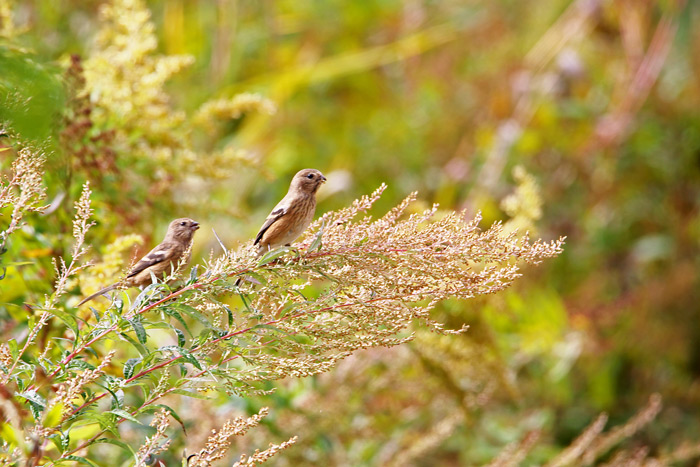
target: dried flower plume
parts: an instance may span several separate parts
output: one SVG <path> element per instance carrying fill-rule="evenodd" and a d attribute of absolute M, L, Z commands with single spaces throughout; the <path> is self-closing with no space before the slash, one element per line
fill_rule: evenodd
<path fill-rule="evenodd" d="M 155 455 L 166 450 L 171 443 L 165 432 L 169 426 L 169 412 L 164 409 L 160 409 L 155 415 L 150 424 L 151 427 L 155 427 L 156 431 L 152 436 L 148 437 L 138 451 L 136 455 L 137 460 L 136 467 L 143 467 L 150 465 L 149 460 Z"/>
<path fill-rule="evenodd" d="M 212 430 L 212 434 L 208 439 L 204 448 L 197 453 L 191 456 L 188 465 L 190 467 L 210 467 L 214 461 L 221 459 L 226 453 L 230 447 L 230 439 L 234 436 L 242 436 L 249 430 L 259 424 L 264 417 L 268 415 L 268 409 L 264 407 L 257 414 L 247 418 L 239 417 L 227 421 L 219 431 Z"/>

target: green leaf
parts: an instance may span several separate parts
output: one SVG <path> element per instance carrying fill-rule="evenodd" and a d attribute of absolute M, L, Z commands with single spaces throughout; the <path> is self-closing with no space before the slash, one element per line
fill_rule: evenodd
<path fill-rule="evenodd" d="M 5 266 L 9 267 L 12 266 L 18 266 L 29 265 L 34 264 L 34 262 L 28 261 L 20 261 L 18 262 L 11 262 L 5 263 Z M 2 148 L 6 150 L 10 148 Z"/>
<path fill-rule="evenodd" d="M 34 389 L 29 391 L 25 391 L 21 393 L 17 394 L 17 396 L 26 399 L 28 402 L 33 403 L 40 407 L 42 411 L 46 407 L 46 402 Z"/>
<path fill-rule="evenodd" d="M 138 459 L 136 453 L 131 446 L 117 439 L 111 438 L 101 438 L 94 441 L 94 444 L 99 444 L 104 443 L 111 444 L 117 446 L 130 453 L 135 459 L 138 463 Z"/>
<path fill-rule="evenodd" d="M 145 287 L 141 293 L 137 296 L 129 310 L 131 311 L 139 309 L 146 299 L 152 296 L 152 292 L 157 289 L 164 286 L 162 283 L 154 281 L 154 282 Z"/>
<path fill-rule="evenodd" d="M 94 307 L 90 307 L 90 309 L 98 322 L 101 320 L 101 316 L 99 312 Z"/>
<path fill-rule="evenodd" d="M 325 224 L 325 220 L 324 220 L 319 230 L 316 234 L 313 241 L 312 242 L 308 249 L 309 252 L 318 251 L 322 248 L 322 238 L 324 230 Z"/>
<path fill-rule="evenodd" d="M 47 146 L 44 150 L 51 153 L 51 147 L 55 144 L 51 140 L 56 134 L 58 123 L 56 116 L 61 114 L 66 104 L 66 89 L 63 85 L 62 74 L 58 67 L 46 64 L 44 59 L 18 48 L 2 46 L 0 50 L 0 89 L 5 97 L 7 90 L 11 90 L 14 95 L 12 99 L 4 98 L 0 108 L 0 120 L 5 128 L 12 129 L 24 139 Z"/>
<path fill-rule="evenodd" d="M 116 297 L 113 302 L 116 312 L 117 310 L 117 315 L 120 316 L 123 314 L 123 309 L 124 303 L 122 299 L 118 297 Z"/>
<path fill-rule="evenodd" d="M 126 361 L 126 362 L 123 369 L 124 379 L 129 379 L 133 376 L 135 367 L 140 363 L 142 359 L 140 358 L 131 358 Z"/>
<path fill-rule="evenodd" d="M 289 252 L 292 248 L 284 246 L 270 251 L 263 255 L 258 262 L 257 266 L 263 266 L 275 260 Z"/>
<path fill-rule="evenodd" d="M 177 336 L 178 346 L 181 347 L 185 347 L 186 343 L 186 339 L 184 333 L 178 329 L 177 328 L 173 328 Z"/>
<path fill-rule="evenodd" d="M 83 463 L 84 464 L 89 465 L 93 467 L 100 467 L 99 465 L 83 457 L 72 455 L 65 457 L 65 460 L 70 460 Z"/>
<path fill-rule="evenodd" d="M 148 329 L 160 329 L 169 330 L 173 329 L 173 327 L 170 323 L 159 321 L 149 321 L 147 323 L 148 325 Z"/>
<path fill-rule="evenodd" d="M 173 351 L 179 353 L 180 355 L 185 361 L 190 363 L 198 369 L 203 371 L 203 368 L 196 358 L 192 354 L 190 351 L 182 347 L 175 346 L 169 345 L 171 346 L 165 346 L 160 348 L 159 350 L 164 351 L 168 350 L 169 351 Z"/>
<path fill-rule="evenodd" d="M 0 425 L 0 439 L 10 447 L 25 447 L 25 438 L 26 434 L 23 431 L 22 427 L 13 428 L 12 424 L 6 421 Z M 3 451 L 7 452 L 4 447 Z"/>
<path fill-rule="evenodd" d="M 43 421 L 43 426 L 47 428 L 56 426 L 60 424 L 62 418 L 62 414 L 64 406 L 63 402 L 55 404 L 45 413 Z"/>
<path fill-rule="evenodd" d="M 71 329 L 72 332 L 77 336 L 79 332 L 77 324 L 77 321 L 73 315 L 66 312 L 62 310 L 56 309 L 49 309 L 47 310 L 51 314 L 58 318 Z"/>
<path fill-rule="evenodd" d="M 118 436 L 118 431 L 116 425 L 114 421 L 114 417 L 108 415 L 104 413 L 90 413 L 90 419 L 92 423 L 97 422 L 102 430 L 106 430 Z"/>
<path fill-rule="evenodd" d="M 178 350 L 182 356 L 186 361 L 190 363 L 198 369 L 203 371 L 203 368 L 196 358 L 186 349 L 182 347 L 178 347 Z"/>
<path fill-rule="evenodd" d="M 191 269 L 187 285 L 189 285 L 193 284 L 197 281 L 198 275 L 198 265 L 196 265 Z"/>
<path fill-rule="evenodd" d="M 83 350 L 87 353 L 91 355 L 95 358 L 99 360 L 102 357 L 91 347 L 87 347 Z"/>
<path fill-rule="evenodd" d="M 30 411 L 32 412 L 32 415 L 36 421 L 40 420 L 41 416 L 42 408 L 38 405 L 32 402 L 29 402 Z"/>
<path fill-rule="evenodd" d="M 123 403 L 123 390 L 119 390 L 116 394 L 110 387 L 110 385 L 117 385 L 117 378 L 106 375 L 105 377 L 108 381 L 108 385 L 103 385 L 98 382 L 94 383 L 108 392 L 109 392 L 112 397 L 111 402 L 111 409 L 118 409 L 122 407 Z M 119 398 L 118 392 L 121 396 Z"/>
<path fill-rule="evenodd" d="M 63 453 L 68 447 L 70 440 L 68 433 L 64 434 L 60 432 L 48 436 L 50 440 L 56 447 L 59 453 Z"/>
<path fill-rule="evenodd" d="M 141 355 L 145 357 L 146 356 L 150 354 L 150 353 L 146 348 L 146 347 L 139 342 L 135 340 L 127 334 L 121 332 L 120 331 L 119 336 L 134 346 Z"/>
<path fill-rule="evenodd" d="M 138 424 L 142 424 L 141 422 L 128 412 L 124 410 L 120 409 L 114 409 L 107 412 L 118 416 L 124 419 L 134 422 Z"/>
<path fill-rule="evenodd" d="M 8 347 L 9 347 L 12 358 L 15 359 L 17 358 L 19 352 L 18 345 L 15 339 L 10 339 L 8 342 Z"/>
<path fill-rule="evenodd" d="M 79 358 L 75 358 L 69 363 L 68 368 L 77 368 L 85 370 L 95 370 L 96 367 L 85 361 Z"/>
<path fill-rule="evenodd" d="M 204 400 L 211 400 L 211 398 L 199 393 L 195 391 L 190 391 L 182 389 L 176 389 L 171 391 L 171 393 L 176 394 L 182 395 L 188 397 Z"/>
<path fill-rule="evenodd" d="M 146 344 L 148 336 L 144 327 L 138 318 L 127 320 L 134 330 L 138 339 L 141 344 Z"/>
<path fill-rule="evenodd" d="M 291 311 L 295 310 L 297 304 L 294 302 L 289 302 L 282 308 L 278 314 L 278 318 L 281 318 L 286 316 Z"/>
<path fill-rule="evenodd" d="M 338 283 L 337 282 L 339 281 L 337 279 L 329 275 L 323 271 L 319 268 L 313 268 L 313 271 L 332 282 Z"/>
<path fill-rule="evenodd" d="M 213 328 L 212 324 L 209 321 L 200 311 L 193 307 L 188 305 L 182 304 L 177 304 L 173 306 L 187 314 L 208 328 Z"/>
<path fill-rule="evenodd" d="M 187 324 L 179 312 L 170 307 L 166 307 L 162 309 L 165 314 L 173 317 L 180 322 L 188 333 L 192 336 L 192 334 Z"/>
<path fill-rule="evenodd" d="M 245 294 L 240 294 L 239 292 L 239 297 L 240 297 L 247 311 L 250 313 L 257 311 L 252 308 L 252 304 L 248 298 Z"/>

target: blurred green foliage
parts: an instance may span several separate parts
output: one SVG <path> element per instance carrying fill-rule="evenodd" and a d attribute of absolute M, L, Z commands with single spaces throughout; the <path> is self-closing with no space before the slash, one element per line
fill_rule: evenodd
<path fill-rule="evenodd" d="M 278 104 L 276 115 L 253 114 L 222 124 L 216 144 L 206 134 L 192 135 L 194 144 L 239 145 L 253 151 L 261 167 L 245 168 L 220 182 L 158 192 L 165 198 L 150 203 L 149 186 L 106 173 L 95 195 L 98 226 L 91 234 L 96 245 L 140 228 L 157 238 L 169 219 L 180 214 L 208 220 L 227 243 L 247 241 L 284 190 L 290 174 L 303 167 L 317 167 L 329 176 L 332 193 L 320 202 L 319 211 L 335 209 L 384 182 L 390 186 L 377 208 L 381 213 L 414 189 L 426 204 L 437 202 L 446 209 L 483 210 L 486 223 L 509 220 L 500 203 L 515 187 L 511 170 L 520 165 L 539 182 L 543 217 L 534 223 L 538 237 L 568 236 L 564 255 L 534 271 L 509 293 L 476 303 L 446 303 L 435 313 L 455 328 L 466 322 L 472 329 L 445 349 L 423 334 L 405 348 L 369 351 L 354 356 L 329 375 L 284 383 L 273 395 L 249 400 L 218 400 L 217 414 L 239 408 L 252 413 L 264 404 L 273 407 L 269 433 L 302 437 L 279 465 L 386 465 L 456 410 L 464 415 L 433 446 L 409 460 L 417 465 L 477 465 L 488 462 L 507 444 L 536 429 L 545 433 L 527 461 L 537 465 L 571 442 L 602 410 L 610 413 L 612 425 L 628 419 L 654 391 L 663 395 L 666 407 L 652 427 L 629 444 L 644 443 L 660 453 L 700 436 L 700 71 L 699 2 L 411 0 L 331 1 L 148 1 L 156 26 L 160 53 L 193 55 L 195 63 L 167 83 L 174 106 L 193 113 L 205 100 L 256 91 Z M 35 287 L 55 251 L 49 250 L 66 236 L 64 207 L 71 207 L 89 170 L 69 176 L 72 154 L 56 144 L 61 113 L 70 92 L 60 81 L 70 53 L 89 57 L 97 29 L 97 0 L 32 0 L 17 5 L 15 19 L 21 34 L 0 48 L 0 120 L 27 139 L 42 141 L 52 135 L 54 146 L 47 148 L 57 169 L 47 179 L 50 201 L 63 192 L 66 198 L 54 214 L 32 220 L 33 230 L 16 239 L 10 254 L 18 257 L 32 252 L 45 265 L 11 270 L 1 284 L 3 307 L 16 306 L 47 291 Z M 117 163 L 149 179 L 157 164 L 121 153 Z M 216 246 L 213 236 L 202 231 L 194 246 L 201 258 Z M 233 207 L 231 212 L 210 208 L 209 203 Z M 182 198 L 189 198 L 186 213 L 181 213 Z"/>
<path fill-rule="evenodd" d="M 5 121 L 11 120 L 13 129 L 27 139 L 41 144 L 55 136 L 54 131 L 65 104 L 65 95 L 59 76 L 58 68 L 39 63 L 36 58 L 30 54 L 0 46 L 0 67 L 3 71 L 0 81 L 0 92 L 3 97 L 3 105 L 0 109 L 0 120 Z M 32 83 L 31 87 L 26 85 Z"/>

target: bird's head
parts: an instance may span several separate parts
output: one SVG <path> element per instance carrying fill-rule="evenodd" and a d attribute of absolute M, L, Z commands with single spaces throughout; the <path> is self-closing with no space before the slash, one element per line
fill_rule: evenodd
<path fill-rule="evenodd" d="M 315 169 L 304 169 L 296 173 L 291 184 L 290 190 L 295 190 L 313 194 L 317 191 L 321 184 L 325 183 L 327 179 L 321 172 Z"/>
<path fill-rule="evenodd" d="M 191 241 L 195 231 L 199 229 L 199 223 L 189 218 L 180 218 L 172 221 L 169 226 L 168 230 L 167 237 L 181 241 L 187 242 Z"/>

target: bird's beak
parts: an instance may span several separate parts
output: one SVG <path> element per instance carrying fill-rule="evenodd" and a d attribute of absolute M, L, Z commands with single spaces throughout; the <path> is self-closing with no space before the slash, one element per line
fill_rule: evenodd
<path fill-rule="evenodd" d="M 321 175 L 321 179 L 322 183 L 324 183 L 328 180 L 327 179 L 325 176 Z"/>
<path fill-rule="evenodd" d="M 200 228 L 199 223 L 195 222 L 193 222 L 192 225 L 192 229 L 194 230 L 198 230 Z"/>

